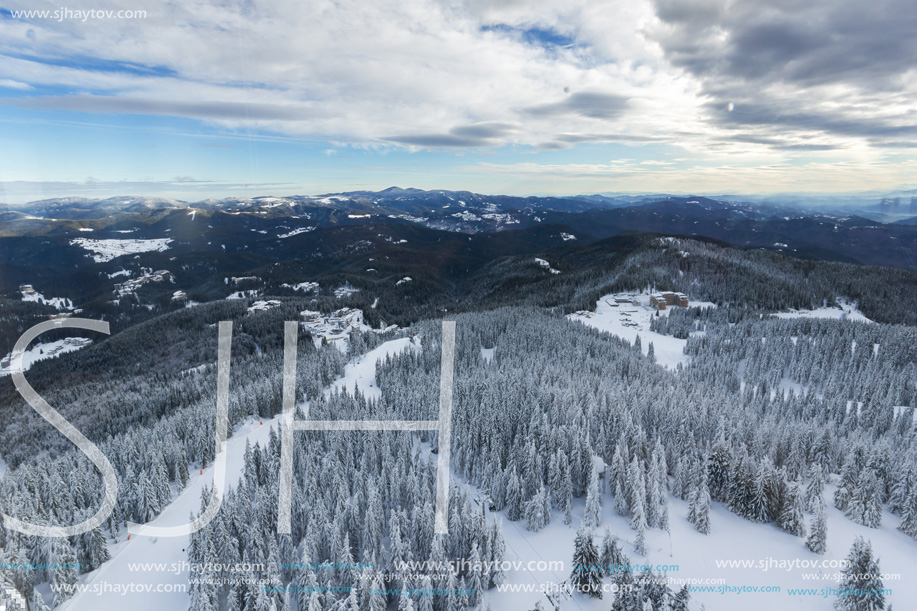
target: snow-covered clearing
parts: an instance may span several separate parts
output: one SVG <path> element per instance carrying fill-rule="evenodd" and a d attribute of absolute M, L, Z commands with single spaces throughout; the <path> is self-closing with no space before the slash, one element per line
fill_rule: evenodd
<path fill-rule="evenodd" d="M 20 290 L 22 297 L 22 301 L 38 303 L 54 307 L 59 310 L 73 310 L 74 306 L 72 302 L 69 298 L 46 298 L 40 293 L 36 291 L 29 285 L 24 285 Z"/>
<path fill-rule="evenodd" d="M 147 239 L 98 239 L 76 238 L 70 241 L 70 245 L 75 245 L 91 252 L 93 260 L 97 263 L 102 263 L 110 261 L 122 255 L 149 252 L 162 252 L 169 249 L 172 238 Z"/>
<path fill-rule="evenodd" d="M 685 501 L 669 497 L 670 534 L 656 528 L 647 531 L 647 556 L 638 556 L 633 549 L 634 531 L 629 526 L 629 517 L 622 517 L 613 510 L 613 498 L 606 492 L 602 496 L 602 523 L 593 533 L 597 549 L 606 527 L 618 538 L 632 565 L 677 565 L 666 573 L 671 580 L 687 580 L 690 585 L 708 586 L 705 580 L 718 579 L 717 586 L 780 587 L 780 592 L 691 592 L 691 609 L 705 608 L 706 611 L 832 611 L 835 596 L 790 595 L 789 589 L 837 587 L 838 562 L 845 558 L 857 534 L 871 540 L 883 574 L 900 574 L 900 579 L 885 579 L 884 587 L 893 590 L 887 601 L 896 604 L 917 599 L 917 584 L 906 576 L 917 555 L 917 542 L 896 530 L 901 519 L 883 511 L 883 523 L 877 530 L 857 525 L 828 503 L 828 549 L 824 555 L 813 554 L 804 546 L 804 539 L 793 536 L 770 524 L 756 524 L 740 518 L 715 501 L 711 506 L 711 534 L 703 536 L 687 520 L 688 507 Z M 538 534 L 525 530 L 524 521 L 510 522 L 501 511 L 507 548 L 506 561 L 522 561 L 506 572 L 505 585 L 548 586 L 569 580 L 576 530 L 583 520 L 585 499 L 575 499 L 570 527 L 563 524 L 563 512 L 552 511 L 552 522 Z M 545 609 L 607 611 L 613 599 L 607 592 L 601 601 L 576 593 L 569 597 L 553 595 L 558 607 L 552 607 L 544 593 L 489 589 L 485 597 L 493 609 L 532 610 L 540 600 Z M 826 568 L 785 568 L 788 562 L 826 562 Z M 754 566 L 749 568 L 721 566 L 716 563 L 725 561 L 750 561 Z M 538 562 L 564 561 L 564 570 L 546 568 Z M 786 561 L 783 568 L 761 568 L 771 561 Z M 677 591 L 685 581 L 670 581 L 670 587 Z M 830 500 L 834 486 L 826 486 L 824 498 Z M 454 483 L 462 480 L 453 472 Z M 482 496 L 473 486 L 474 497 Z"/>
<path fill-rule="evenodd" d="M 649 303 L 650 294 L 642 293 L 622 293 L 606 295 L 598 300 L 595 312 L 581 311 L 568 315 L 568 319 L 611 333 L 631 343 L 640 335 L 643 353 L 648 353 L 649 343 L 653 343 L 656 362 L 670 369 L 675 369 L 679 363 L 687 364 L 688 357 L 683 353 L 687 340 L 660 334 L 650 330 L 650 321 L 657 312 Z M 691 301 L 689 307 L 716 307 L 714 303 Z M 671 306 L 665 310 L 658 311 L 660 316 L 667 316 L 676 306 Z"/>
<path fill-rule="evenodd" d="M 319 283 L 315 282 L 301 282 L 293 285 L 286 283 L 282 284 L 281 287 L 289 288 L 295 291 L 302 291 L 307 292 L 318 291 L 320 287 Z"/>
<path fill-rule="evenodd" d="M 72 337 L 41 344 L 36 344 L 22 353 L 22 363 L 23 371 L 28 370 L 35 362 L 46 359 L 55 357 L 61 354 L 78 350 L 91 344 L 93 340 L 86 338 Z M 13 357 L 12 353 L 0 360 L 0 377 L 11 375 L 11 370 Z"/>
<path fill-rule="evenodd" d="M 131 275 L 131 271 L 126 269 L 122 269 L 116 272 L 107 275 L 108 279 L 112 279 L 120 276 L 124 276 L 130 279 Z"/>
<path fill-rule="evenodd" d="M 857 308 L 857 304 L 848 302 L 842 299 L 837 299 L 838 303 L 840 307 L 830 307 L 826 306 L 813 310 L 792 310 L 785 312 L 776 313 L 775 316 L 779 318 L 824 318 L 846 320 L 851 321 L 874 322 L 867 317 Z"/>
<path fill-rule="evenodd" d="M 248 309 L 248 313 L 265 311 L 277 307 L 281 305 L 281 301 L 277 300 L 260 300 L 254 302 Z"/>
<path fill-rule="evenodd" d="M 257 297 L 261 295 L 261 291 L 255 290 L 250 290 L 246 291 L 237 291 L 232 293 L 225 298 L 227 300 L 236 300 L 245 299 L 249 297 Z"/>
<path fill-rule="evenodd" d="M 534 260 L 539 266 L 552 274 L 559 274 L 561 273 L 558 269 L 553 268 L 549 262 L 543 259 L 539 258 L 535 258 Z"/>

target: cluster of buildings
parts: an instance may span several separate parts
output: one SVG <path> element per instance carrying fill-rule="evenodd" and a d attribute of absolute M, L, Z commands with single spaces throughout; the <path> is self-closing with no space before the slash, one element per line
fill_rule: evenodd
<path fill-rule="evenodd" d="M 160 270 L 154 271 L 149 268 L 141 268 L 141 275 L 136 278 L 130 279 L 122 283 L 116 283 L 114 286 L 114 291 L 120 298 L 134 294 L 140 287 L 149 282 L 159 282 L 172 280 L 171 272 L 167 270 Z"/>
<path fill-rule="evenodd" d="M 683 293 L 666 291 L 652 294 L 650 297 L 650 305 L 659 310 L 664 310 L 669 306 L 689 307 L 689 300 L 687 295 Z"/>
<path fill-rule="evenodd" d="M 363 329 L 364 323 L 362 310 L 353 308 L 341 308 L 328 316 L 316 311 L 305 310 L 301 313 L 303 327 L 309 331 L 316 345 L 320 345 L 323 339 L 332 343 L 341 340 L 346 340 L 352 332 Z"/>

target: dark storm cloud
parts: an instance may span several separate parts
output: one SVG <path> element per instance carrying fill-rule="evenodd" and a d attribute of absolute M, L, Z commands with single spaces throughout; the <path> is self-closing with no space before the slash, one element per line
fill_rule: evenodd
<path fill-rule="evenodd" d="M 490 146 L 498 143 L 498 141 L 516 131 L 517 127 L 511 124 L 496 122 L 485 122 L 454 127 L 446 133 L 400 135 L 384 138 L 388 141 L 415 146 L 441 148 Z"/>
<path fill-rule="evenodd" d="M 877 139 L 911 137 L 917 136 L 917 117 L 908 115 L 893 117 L 882 116 L 868 117 L 857 116 L 855 107 L 840 108 L 834 109 L 830 112 L 818 112 L 811 110 L 799 110 L 791 104 L 782 104 L 778 101 L 758 102 L 748 101 L 735 103 L 733 112 L 725 109 L 721 105 L 712 103 L 707 105 L 708 114 L 723 127 L 774 126 L 802 132 L 823 132 L 846 136 Z"/>
<path fill-rule="evenodd" d="M 540 117 L 572 114 L 595 119 L 615 119 L 621 116 L 628 108 L 628 98 L 616 94 L 595 92 L 577 92 L 558 102 L 535 105 L 523 109 L 524 113 Z"/>
<path fill-rule="evenodd" d="M 708 107 L 712 122 L 729 127 L 770 125 L 787 130 L 815 131 L 830 135 L 863 137 L 875 142 L 905 138 L 915 135 L 915 111 L 889 112 L 884 100 L 902 102 L 908 72 L 914 70 L 917 53 L 917 13 L 912 0 L 839 1 L 817 2 L 794 0 L 734 0 L 654 0 L 656 11 L 664 26 L 653 33 L 671 63 L 683 68 L 702 80 L 704 92 L 715 100 Z M 819 107 L 824 101 L 844 101 L 844 94 L 856 96 L 856 103 L 840 109 Z M 724 111 L 729 102 L 735 103 L 736 113 Z M 826 86 L 841 86 L 829 91 Z"/>

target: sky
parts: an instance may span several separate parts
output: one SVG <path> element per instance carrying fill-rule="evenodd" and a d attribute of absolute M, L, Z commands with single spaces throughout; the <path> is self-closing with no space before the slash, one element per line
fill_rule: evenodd
<path fill-rule="evenodd" d="M 323 0 L 230 0 L 219 3 L 99 0 L 79 8 L 42 0 L 0 0 L 0 202 L 13 203 L 63 196 L 149 195 L 194 200 L 210 197 L 312 194 L 397 186 L 526 195 L 613 192 L 721 193 L 842 192 L 912 188 L 917 184 L 917 17 L 911 0 Z"/>

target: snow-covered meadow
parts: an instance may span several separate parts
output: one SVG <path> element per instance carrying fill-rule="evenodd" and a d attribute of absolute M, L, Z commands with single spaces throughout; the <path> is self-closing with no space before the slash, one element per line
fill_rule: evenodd
<path fill-rule="evenodd" d="M 170 243 L 174 240 L 170 238 L 144 239 L 100 239 L 74 238 L 70 243 L 90 252 L 93 259 L 96 263 L 105 263 L 123 255 L 150 252 L 162 252 L 168 250 Z"/>
<path fill-rule="evenodd" d="M 34 344 L 22 353 L 22 364 L 23 372 L 27 370 L 37 361 L 56 357 L 62 354 L 78 350 L 91 344 L 92 340 L 88 338 L 71 337 L 46 343 Z M 0 378 L 11 374 L 14 355 L 10 353 L 0 361 Z"/>
<path fill-rule="evenodd" d="M 568 315 L 569 319 L 615 335 L 631 343 L 639 336 L 644 354 L 648 352 L 650 343 L 653 343 L 656 362 L 670 369 L 675 369 L 679 363 L 686 364 L 688 357 L 683 353 L 687 341 L 655 332 L 650 329 L 651 320 L 655 315 L 667 316 L 677 305 L 658 312 L 650 303 L 650 294 L 642 292 L 630 292 L 605 295 L 599 299 L 593 312 L 581 311 Z M 714 303 L 691 301 L 689 307 L 716 307 Z"/>

